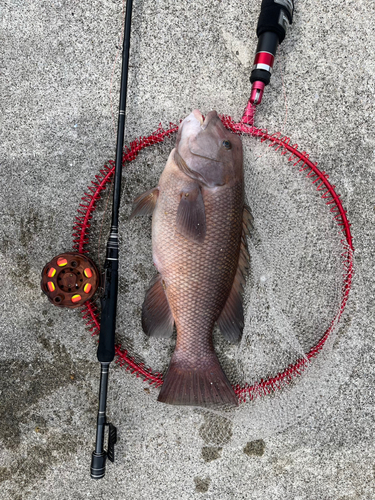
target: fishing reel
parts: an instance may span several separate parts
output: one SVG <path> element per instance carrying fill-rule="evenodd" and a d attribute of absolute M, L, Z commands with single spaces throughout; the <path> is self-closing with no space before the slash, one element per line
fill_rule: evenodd
<path fill-rule="evenodd" d="M 97 290 L 99 283 L 99 273 L 96 266 L 92 260 L 83 254 L 75 252 L 67 252 L 54 257 L 50 262 L 45 265 L 42 272 L 41 289 L 47 296 L 49 301 L 53 304 L 59 307 L 76 308 L 82 306 L 86 301 L 90 300 Z"/>

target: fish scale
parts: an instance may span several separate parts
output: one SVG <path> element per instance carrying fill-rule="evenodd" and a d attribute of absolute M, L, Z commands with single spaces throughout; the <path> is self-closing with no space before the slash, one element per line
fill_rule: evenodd
<path fill-rule="evenodd" d="M 207 228 L 204 244 L 192 242 L 176 230 L 175 224 L 182 186 L 191 181 L 175 165 L 160 178 L 158 203 L 153 216 L 153 227 L 158 226 L 161 230 L 153 232 L 153 253 L 157 256 L 158 270 L 164 278 L 167 298 L 175 321 L 177 332 L 176 346 L 172 361 L 180 366 L 181 370 L 200 371 L 205 368 L 209 368 L 214 350 L 212 337 L 214 325 L 226 302 L 233 283 L 238 264 L 242 230 L 243 192 L 243 185 L 226 186 L 214 193 L 203 194 Z"/>

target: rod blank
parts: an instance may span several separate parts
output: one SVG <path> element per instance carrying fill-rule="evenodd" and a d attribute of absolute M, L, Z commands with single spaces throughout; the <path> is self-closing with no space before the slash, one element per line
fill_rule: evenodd
<path fill-rule="evenodd" d="M 106 458 L 114 462 L 114 448 L 117 438 L 117 430 L 115 426 L 107 421 L 106 412 L 109 366 L 115 355 L 115 335 L 118 288 L 118 265 L 119 255 L 118 232 L 118 218 L 120 203 L 123 151 L 124 138 L 129 58 L 131 24 L 132 6 L 132 0 L 127 0 L 126 7 L 121 79 L 115 166 L 111 231 L 108 239 L 105 266 L 105 274 L 104 293 L 101 303 L 102 308 L 101 315 L 99 342 L 97 354 L 98 359 L 101 364 L 101 370 L 99 394 L 99 408 L 98 412 L 95 450 L 92 455 L 91 468 L 91 478 L 99 479 L 105 476 Z M 108 429 L 108 443 L 107 450 L 104 450 L 104 439 L 106 426 Z"/>

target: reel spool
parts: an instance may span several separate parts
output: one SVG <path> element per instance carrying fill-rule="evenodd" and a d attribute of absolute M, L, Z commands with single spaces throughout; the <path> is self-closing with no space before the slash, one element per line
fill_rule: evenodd
<path fill-rule="evenodd" d="M 67 252 L 54 257 L 50 262 L 45 265 L 42 272 L 41 289 L 47 296 L 49 301 L 53 304 L 59 307 L 76 308 L 81 306 L 93 297 L 99 285 L 99 273 L 96 266 L 92 260 L 85 255 L 75 252 Z"/>

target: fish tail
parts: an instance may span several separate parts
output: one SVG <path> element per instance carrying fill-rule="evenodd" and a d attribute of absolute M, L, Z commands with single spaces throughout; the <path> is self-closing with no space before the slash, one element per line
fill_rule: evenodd
<path fill-rule="evenodd" d="M 218 358 L 214 352 L 209 356 L 193 364 L 179 355 L 176 351 L 172 357 L 171 361 L 158 397 L 158 401 L 168 404 L 210 407 L 213 406 L 238 406 L 238 399 L 232 387 L 220 365 Z"/>

